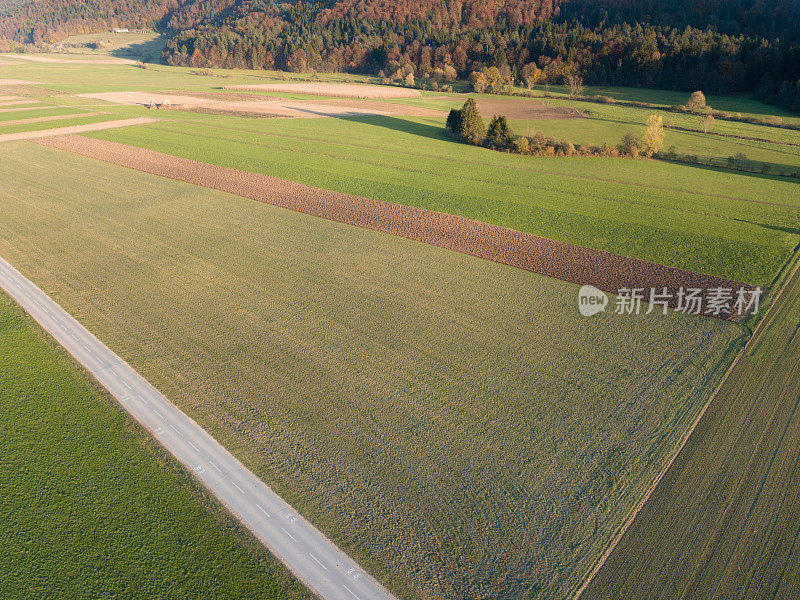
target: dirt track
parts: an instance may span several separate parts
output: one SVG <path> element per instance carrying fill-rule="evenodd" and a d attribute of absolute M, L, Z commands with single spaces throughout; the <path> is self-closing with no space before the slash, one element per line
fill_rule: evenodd
<path fill-rule="evenodd" d="M 674 293 L 678 288 L 749 287 L 742 283 L 561 242 L 457 216 L 324 190 L 273 177 L 203 163 L 158 152 L 81 136 L 63 136 L 37 140 L 39 144 L 79 154 L 145 172 L 231 193 L 277 206 L 438 246 L 581 285 L 588 284 L 614 294 L 623 287 L 666 288 Z"/>
<path fill-rule="evenodd" d="M 42 122 L 74 119 L 99 115 L 105 113 L 98 111 L 93 111 L 91 112 L 86 112 L 73 114 L 48 116 L 14 120 L 0 121 L 0 127 Z"/>
<path fill-rule="evenodd" d="M 0 142 L 14 141 L 66 135 L 122 127 L 151 123 L 156 120 L 142 117 L 121 120 L 113 120 L 81 125 L 77 125 L 64 127 L 6 134 L 0 134 Z"/>

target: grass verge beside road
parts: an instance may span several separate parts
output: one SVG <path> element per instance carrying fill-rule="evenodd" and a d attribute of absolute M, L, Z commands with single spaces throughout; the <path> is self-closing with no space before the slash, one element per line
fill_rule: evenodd
<path fill-rule="evenodd" d="M 240 599 L 284 599 L 307 596 L 277 567 L 249 534 L 238 529 L 233 520 L 137 425 L 31 320 L 4 294 L 0 293 L 0 488 L 0 595 L 6 600 L 38 599 L 48 597 L 79 599 L 101 598 Z M 276 576 L 295 591 L 290 595 L 283 591 Z"/>

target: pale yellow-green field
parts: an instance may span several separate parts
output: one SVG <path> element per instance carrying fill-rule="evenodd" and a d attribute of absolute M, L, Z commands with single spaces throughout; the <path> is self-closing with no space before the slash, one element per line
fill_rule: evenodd
<path fill-rule="evenodd" d="M 576 286 L 407 240 L 323 220 L 22 142 L 0 145 L 0 252 L 228 447 L 311 520 L 402 595 L 421 598 L 564 597 L 579 584 L 701 406 L 736 345 L 741 328 L 722 321 L 678 315 L 581 318 L 576 309 Z"/>

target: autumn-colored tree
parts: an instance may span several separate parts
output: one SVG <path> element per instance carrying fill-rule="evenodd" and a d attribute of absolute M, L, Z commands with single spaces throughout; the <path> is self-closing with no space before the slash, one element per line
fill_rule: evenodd
<path fill-rule="evenodd" d="M 704 111 L 707 108 L 706 101 L 704 94 L 700 91 L 696 91 L 691 94 L 689 99 L 686 104 L 687 109 L 695 113 Z"/>
<path fill-rule="evenodd" d="M 618 148 L 620 155 L 624 156 L 637 157 L 639 154 L 639 142 L 635 136 L 631 133 L 626 133 L 623 137 L 621 142 Z"/>
<path fill-rule="evenodd" d="M 583 95 L 584 90 L 583 79 L 579 74 L 571 73 L 564 78 L 569 88 L 569 97 L 574 98 Z"/>
<path fill-rule="evenodd" d="M 642 139 L 642 150 L 646 157 L 650 157 L 657 153 L 663 147 L 665 135 L 662 123 L 662 117 L 657 115 L 651 115 L 648 119 L 645 132 Z"/>

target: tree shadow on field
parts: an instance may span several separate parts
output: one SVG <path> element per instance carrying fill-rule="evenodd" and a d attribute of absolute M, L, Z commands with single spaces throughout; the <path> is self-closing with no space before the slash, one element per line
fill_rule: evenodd
<path fill-rule="evenodd" d="M 441 126 L 437 126 L 385 115 L 351 115 L 336 117 L 342 119 L 362 123 L 401 132 L 439 140 L 452 140 L 446 136 L 443 118 Z"/>
<path fill-rule="evenodd" d="M 387 115 L 357 114 L 335 114 L 294 106 L 294 110 L 325 117 L 366 124 L 433 139 L 453 141 L 446 134 L 443 117 L 440 126 L 422 123 Z"/>

